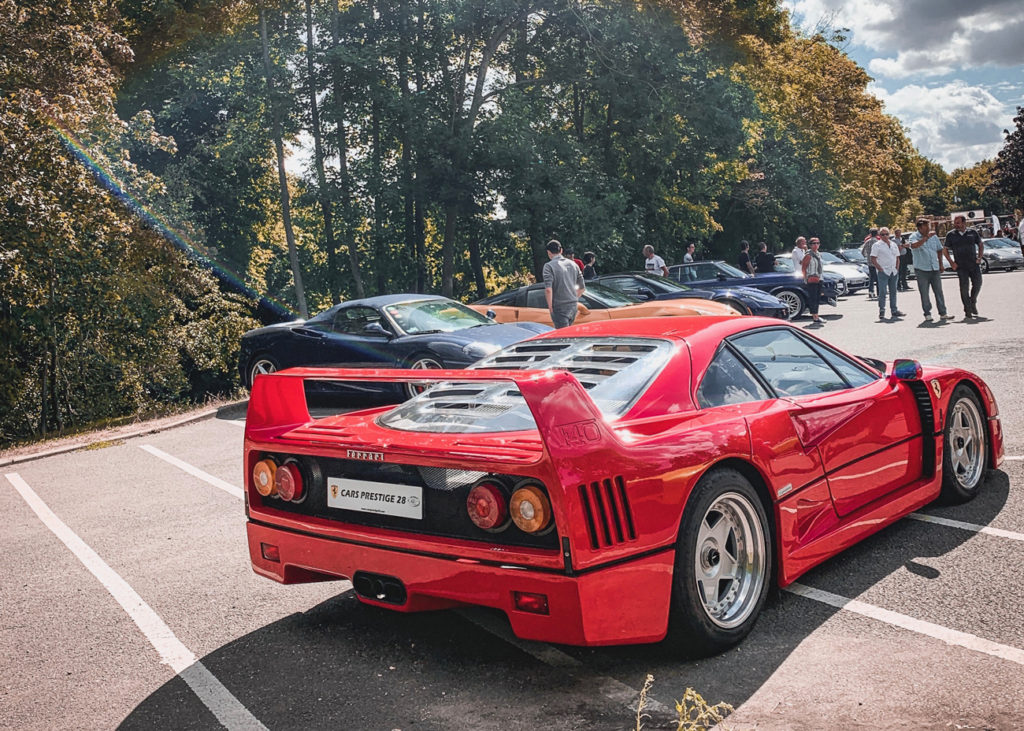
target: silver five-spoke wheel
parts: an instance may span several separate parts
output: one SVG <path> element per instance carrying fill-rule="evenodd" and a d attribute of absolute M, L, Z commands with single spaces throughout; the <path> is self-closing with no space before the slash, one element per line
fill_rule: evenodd
<path fill-rule="evenodd" d="M 987 444 L 986 419 L 981 406 L 974 392 L 964 385 L 958 385 L 951 397 L 944 432 L 943 480 L 942 497 L 948 502 L 963 502 L 972 498 L 982 483 L 987 463 Z"/>
<path fill-rule="evenodd" d="M 688 656 L 714 654 L 734 645 L 750 632 L 766 599 L 773 566 L 771 530 L 764 502 L 749 478 L 736 469 L 720 467 L 704 475 L 690 493 L 682 518 L 677 539 L 668 640 Z"/>
<path fill-rule="evenodd" d="M 415 356 L 408 366 L 412 369 L 442 369 L 443 365 L 434 357 L 426 355 Z M 407 397 L 411 398 L 421 393 L 428 387 L 417 383 L 406 383 L 405 388 Z"/>
<path fill-rule="evenodd" d="M 708 508 L 701 522 L 697 538 L 694 572 L 704 610 L 713 623 L 724 628 L 734 628 L 749 618 L 757 606 L 765 576 L 765 535 L 753 505 L 744 495 L 731 492 L 722 495 Z"/>
<path fill-rule="evenodd" d="M 278 365 L 274 360 L 267 356 L 259 356 L 250 364 L 248 384 L 250 389 L 257 375 L 273 373 L 278 370 Z"/>

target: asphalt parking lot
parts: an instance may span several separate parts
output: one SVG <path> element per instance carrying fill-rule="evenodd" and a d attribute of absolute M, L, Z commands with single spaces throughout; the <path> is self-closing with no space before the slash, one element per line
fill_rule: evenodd
<path fill-rule="evenodd" d="M 7 570 L 0 587 L 2 676 L 0 683 L 0 728 L 129 728 L 534 729 L 632 729 L 636 696 L 648 673 L 654 677 L 647 728 L 673 728 L 674 704 L 688 687 L 737 708 L 726 723 L 730 729 L 909 728 L 1018 728 L 1024 725 L 1024 458 L 1024 329 L 1019 325 L 1024 272 L 987 274 L 979 303 L 982 320 L 963 321 L 955 279 L 944 279 L 947 303 L 957 319 L 945 324 L 923 323 L 917 292 L 900 293 L 901 321 L 876 323 L 877 307 L 861 292 L 821 311 L 827 323 L 813 332 L 853 353 L 889 359 L 903 357 L 973 369 L 987 381 L 1001 406 L 1007 461 L 989 476 L 981 496 L 967 506 L 926 508 L 808 573 L 790 590 L 775 592 L 748 640 L 725 654 L 701 661 L 682 661 L 660 646 L 587 649 L 522 642 L 512 637 L 502 616 L 474 610 L 403 615 L 361 606 L 343 582 L 283 587 L 255 576 L 249 567 L 241 492 L 243 411 L 226 409 L 213 418 L 153 434 L 5 466 L 0 484 L 0 508 L 8 516 L 0 540 Z"/>

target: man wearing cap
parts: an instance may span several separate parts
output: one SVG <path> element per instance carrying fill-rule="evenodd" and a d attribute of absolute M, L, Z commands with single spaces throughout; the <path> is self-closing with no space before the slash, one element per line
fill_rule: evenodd
<path fill-rule="evenodd" d="M 573 324 L 578 310 L 578 299 L 585 291 L 585 285 L 581 269 L 573 261 L 563 257 L 561 243 L 552 239 L 546 246 L 549 260 L 543 267 L 543 276 L 547 305 L 555 328 L 567 327 Z"/>
<path fill-rule="evenodd" d="M 962 214 L 954 217 L 954 229 L 947 234 L 945 241 L 945 248 L 953 257 L 952 269 L 958 274 L 961 299 L 965 313 L 965 319 L 978 318 L 977 299 L 982 283 L 982 274 L 980 265 L 983 255 L 984 244 L 978 232 L 966 227 L 966 219 Z"/>

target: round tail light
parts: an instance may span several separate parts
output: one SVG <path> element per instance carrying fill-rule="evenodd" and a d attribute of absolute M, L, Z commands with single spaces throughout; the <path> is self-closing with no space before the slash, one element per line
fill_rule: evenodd
<path fill-rule="evenodd" d="M 290 501 L 298 501 L 302 499 L 304 494 L 303 489 L 303 480 L 301 472 L 298 466 L 295 462 L 289 462 L 278 467 L 275 476 L 275 484 L 278 494 L 282 499 Z"/>
<path fill-rule="evenodd" d="M 275 478 L 275 474 L 277 470 L 277 464 L 268 458 L 259 461 L 254 465 L 253 472 L 253 482 L 256 490 L 261 496 L 266 497 L 276 494 Z"/>
<path fill-rule="evenodd" d="M 536 533 L 542 531 L 550 525 L 552 514 L 550 502 L 545 494 L 537 485 L 527 484 L 515 490 L 510 501 L 510 511 L 512 519 L 516 526 L 526 533 Z"/>
<path fill-rule="evenodd" d="M 498 486 L 489 482 L 481 482 L 470 490 L 467 500 L 467 510 L 470 518 L 475 525 L 484 530 L 495 530 L 503 526 L 506 522 L 508 514 L 504 496 Z"/>

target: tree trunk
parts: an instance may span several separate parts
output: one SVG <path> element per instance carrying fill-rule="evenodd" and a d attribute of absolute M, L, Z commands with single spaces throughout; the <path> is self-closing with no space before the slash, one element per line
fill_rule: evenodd
<path fill-rule="evenodd" d="M 320 111 L 316 101 L 316 62 L 314 55 L 316 51 L 315 40 L 313 36 L 313 0 L 306 0 L 306 69 L 309 82 L 309 107 L 310 131 L 313 136 L 313 162 L 316 172 L 317 195 L 324 221 L 324 243 L 327 248 L 327 286 L 330 291 L 331 302 L 335 304 L 341 302 L 341 289 L 338 283 L 338 256 L 337 247 L 334 242 L 334 214 L 331 208 L 331 199 L 327 192 L 327 177 L 324 173 L 324 151 L 323 138 L 320 126 Z"/>
<path fill-rule="evenodd" d="M 473 271 L 476 289 L 478 298 L 482 298 L 487 296 L 486 283 L 483 271 L 483 264 L 480 249 L 479 242 L 475 236 L 471 236 L 468 243 L 471 267 Z"/>
<path fill-rule="evenodd" d="M 417 253 L 415 230 L 414 195 L 413 188 L 413 159 L 410 129 L 411 119 L 411 91 L 409 87 L 409 17 L 408 0 L 402 0 L 399 4 L 399 50 L 397 62 L 401 102 L 400 125 L 402 194 L 403 196 L 403 231 L 407 255 L 415 262 Z"/>
<path fill-rule="evenodd" d="M 351 224 L 352 211 L 351 190 L 351 180 L 348 168 L 347 153 L 347 136 L 344 123 L 345 115 L 345 97 L 340 64 L 334 60 L 332 70 L 334 100 L 336 108 L 337 128 L 336 132 L 339 155 L 339 177 L 343 222 L 342 227 L 348 251 L 349 265 L 357 298 L 363 298 L 365 294 L 361 276 L 357 246 Z M 344 0 L 332 0 L 332 46 L 335 50 L 340 45 L 340 14 L 339 3 Z"/>
<path fill-rule="evenodd" d="M 423 165 L 419 152 L 416 156 L 416 176 L 414 188 L 414 224 L 416 267 L 416 292 L 425 292 L 427 288 L 426 275 L 425 228 L 425 217 L 422 184 L 424 178 Z M 425 85 L 422 64 L 418 62 L 414 62 L 417 92 L 417 97 L 424 92 Z M 423 2 L 418 4 L 417 37 L 417 47 L 423 34 L 424 17 Z"/>
<path fill-rule="evenodd" d="M 258 5 L 264 70 L 277 162 L 282 217 L 293 275 L 296 297 L 300 315 L 304 319 L 308 319 L 309 315 L 305 297 L 291 217 L 290 200 L 285 163 L 282 124 L 274 101 L 275 93 L 272 76 L 272 70 L 265 12 L 261 1 Z"/>

